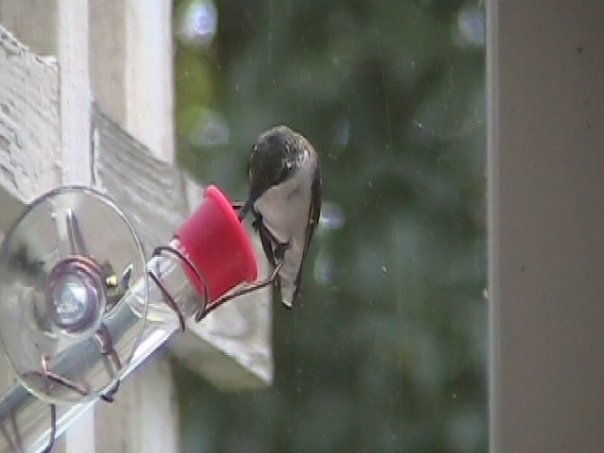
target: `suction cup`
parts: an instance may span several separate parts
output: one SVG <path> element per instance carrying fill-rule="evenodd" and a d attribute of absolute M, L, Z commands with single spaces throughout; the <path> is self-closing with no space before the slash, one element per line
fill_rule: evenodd
<path fill-rule="evenodd" d="M 100 194 L 88 188 L 68 187 L 52 191 L 31 204 L 6 237 L 0 250 L 0 339 L 16 377 L 28 390 L 47 402 L 82 402 L 99 396 L 116 385 L 132 356 L 142 334 L 147 303 L 147 286 L 145 259 L 140 243 L 132 227 L 117 206 Z M 135 292 L 137 297 L 127 297 Z"/>

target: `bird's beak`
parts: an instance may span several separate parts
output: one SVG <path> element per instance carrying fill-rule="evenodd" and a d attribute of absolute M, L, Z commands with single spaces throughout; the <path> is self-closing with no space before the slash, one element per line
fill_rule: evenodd
<path fill-rule="evenodd" d="M 238 215 L 239 221 L 243 221 L 246 216 L 248 213 L 252 208 L 255 201 L 255 199 L 250 196 L 239 211 Z"/>

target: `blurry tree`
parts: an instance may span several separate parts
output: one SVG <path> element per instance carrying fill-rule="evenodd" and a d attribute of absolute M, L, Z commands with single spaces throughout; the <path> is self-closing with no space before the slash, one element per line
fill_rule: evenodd
<path fill-rule="evenodd" d="M 301 305 L 287 312 L 280 306 L 274 306 L 274 346 L 276 374 L 273 388 L 241 394 L 220 393 L 183 369 L 178 370 L 185 451 L 411 451 L 462 452 L 487 450 L 485 248 L 484 18 L 478 1 L 396 0 L 384 1 L 320 0 L 246 1 L 176 0 L 175 4 L 177 120 L 180 162 L 203 182 L 214 181 L 238 198 L 245 196 L 247 156 L 258 133 L 282 122 L 305 134 L 322 156 L 325 201 L 323 221 L 306 269 Z"/>

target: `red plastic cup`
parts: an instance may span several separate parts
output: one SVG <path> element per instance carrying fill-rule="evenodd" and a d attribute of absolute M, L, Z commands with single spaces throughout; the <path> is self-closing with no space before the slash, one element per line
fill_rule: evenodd
<path fill-rule="evenodd" d="M 208 186 L 205 191 L 205 198 L 203 203 L 198 209 L 180 228 L 176 234 L 189 258 L 201 274 L 203 282 L 187 267 L 187 271 L 190 280 L 200 295 L 204 295 L 204 285 L 207 290 L 210 300 L 214 300 L 241 283 L 254 281 L 258 274 L 258 267 L 251 241 L 245 229 L 232 208 L 232 204 L 222 192 L 216 186 Z"/>

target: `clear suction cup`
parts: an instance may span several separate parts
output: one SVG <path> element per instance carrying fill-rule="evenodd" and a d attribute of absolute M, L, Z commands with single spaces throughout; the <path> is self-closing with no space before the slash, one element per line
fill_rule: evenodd
<path fill-rule="evenodd" d="M 81 402 L 103 395 L 115 386 L 135 351 L 143 330 L 147 304 L 145 259 L 140 243 L 132 227 L 115 204 L 91 189 L 70 187 L 52 191 L 30 205 L 5 239 L 0 250 L 0 339 L 16 377 L 28 390 L 47 402 Z M 124 297 L 135 285 L 137 297 Z"/>

